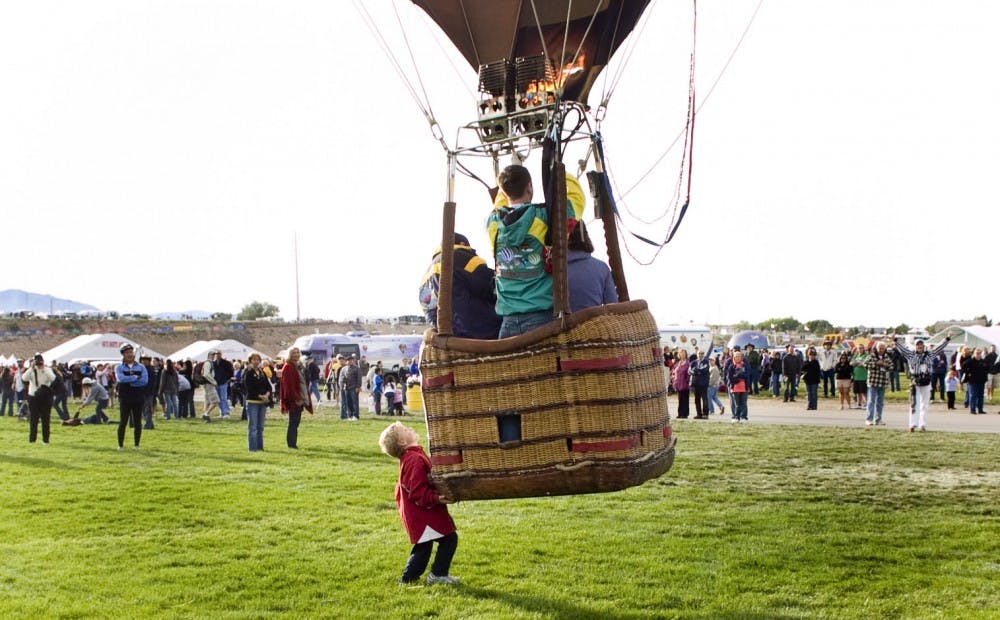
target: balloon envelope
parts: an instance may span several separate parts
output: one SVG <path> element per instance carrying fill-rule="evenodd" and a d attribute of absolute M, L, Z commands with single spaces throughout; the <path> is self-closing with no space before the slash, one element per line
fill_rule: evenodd
<path fill-rule="evenodd" d="M 496 61 L 547 54 L 557 72 L 561 72 L 564 99 L 584 102 L 598 75 L 634 27 L 650 0 L 541 0 L 533 3 L 522 0 L 412 0 L 435 21 L 474 69 Z"/>

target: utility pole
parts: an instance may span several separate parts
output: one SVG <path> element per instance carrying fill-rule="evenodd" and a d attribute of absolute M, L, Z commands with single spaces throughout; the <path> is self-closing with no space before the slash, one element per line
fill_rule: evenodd
<path fill-rule="evenodd" d="M 296 323 L 301 321 L 300 313 L 299 279 L 298 262 L 297 233 L 295 231 L 293 240 L 295 267 L 295 282 L 296 304 Z"/>

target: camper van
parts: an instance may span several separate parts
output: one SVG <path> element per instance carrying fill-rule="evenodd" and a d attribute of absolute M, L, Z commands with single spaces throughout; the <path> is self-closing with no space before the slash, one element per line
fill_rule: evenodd
<path fill-rule="evenodd" d="M 661 326 L 659 330 L 661 347 L 665 349 L 684 349 L 691 354 L 695 346 L 706 351 L 712 341 L 712 333 L 709 327 L 702 325 L 688 324 L 690 325 L 671 325 Z"/>
<path fill-rule="evenodd" d="M 372 363 L 380 360 L 390 366 L 404 357 L 411 359 L 418 355 L 423 336 L 418 334 L 414 335 L 370 335 L 365 332 L 351 332 L 347 334 L 312 334 L 298 338 L 291 346 L 299 349 L 303 357 L 310 357 L 318 364 L 322 366 L 326 361 L 339 355 L 355 355 L 359 360 L 363 355 Z"/>

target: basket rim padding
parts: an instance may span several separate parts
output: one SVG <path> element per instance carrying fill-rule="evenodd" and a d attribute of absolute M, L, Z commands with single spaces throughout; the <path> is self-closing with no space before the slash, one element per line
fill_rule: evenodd
<path fill-rule="evenodd" d="M 594 318 L 606 315 L 623 315 L 648 310 L 645 300 L 630 301 L 591 307 L 556 318 L 540 327 L 520 335 L 508 338 L 495 340 L 483 340 L 441 335 L 433 328 L 426 330 L 424 336 L 424 343 L 442 349 L 462 352 L 487 354 L 515 352 L 556 336 L 565 331 Z"/>

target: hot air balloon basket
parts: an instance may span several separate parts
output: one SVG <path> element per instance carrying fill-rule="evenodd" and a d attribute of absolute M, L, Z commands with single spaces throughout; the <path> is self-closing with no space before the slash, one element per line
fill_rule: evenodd
<path fill-rule="evenodd" d="M 420 366 L 434 484 L 445 495 L 457 501 L 608 492 L 639 485 L 668 471 L 674 460 L 674 444 L 667 407 L 667 390 L 657 327 L 644 301 L 632 301 L 584 310 L 517 337 L 494 341 L 482 341 L 443 336 L 430 329 L 425 335 Z"/>

